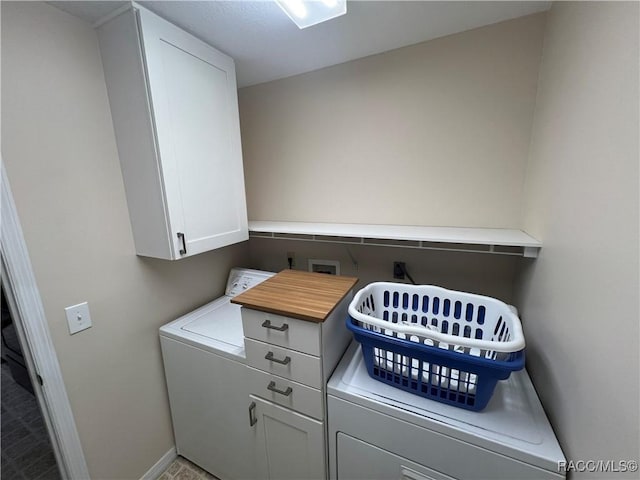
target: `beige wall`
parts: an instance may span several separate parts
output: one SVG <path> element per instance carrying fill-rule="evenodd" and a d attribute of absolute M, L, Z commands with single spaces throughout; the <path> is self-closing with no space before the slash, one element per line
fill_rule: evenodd
<path fill-rule="evenodd" d="M 507 302 L 513 302 L 513 287 L 519 259 L 511 256 L 412 249 L 403 248 L 337 244 L 317 242 L 274 239 L 253 238 L 249 241 L 251 258 L 251 264 L 258 268 L 277 272 L 288 267 L 287 256 L 290 251 L 295 254 L 295 269 L 308 270 L 308 259 L 327 260 L 336 260 L 340 262 L 341 275 L 357 276 L 360 280 L 356 289 L 375 281 L 393 281 L 393 261 L 404 261 L 409 273 L 417 283 L 438 285 L 447 288 L 493 296 Z"/>
<path fill-rule="evenodd" d="M 540 257 L 525 268 L 520 286 L 520 305 L 528 346 L 528 367 L 568 459 L 638 459 L 639 395 L 638 391 L 639 339 L 639 160 L 638 138 L 639 4 L 610 2 L 584 3 L 558 3 L 551 8 L 546 34 L 527 179 L 524 227 L 544 242 Z M 602 473 L 594 473 L 594 479 L 607 476 Z"/>
<path fill-rule="evenodd" d="M 2 3 L 2 151 L 43 303 L 92 479 L 137 479 L 174 445 L 158 340 L 158 327 L 221 294 L 229 267 L 244 263 L 247 257 L 246 243 L 176 262 L 140 258 L 135 255 L 96 34 L 89 25 L 44 3 Z M 70 337 L 63 308 L 88 300 L 94 327 Z"/>
<path fill-rule="evenodd" d="M 545 242 L 539 259 L 527 263 L 516 293 L 527 333 L 529 368 L 569 459 L 637 457 L 638 447 L 638 63 L 638 4 L 557 4 L 552 9 L 547 33 L 526 184 L 523 189 L 546 14 L 522 18 L 306 74 L 241 90 L 241 114 L 250 219 L 509 227 L 522 226 Z M 138 478 L 173 445 L 157 332 L 159 326 L 220 294 L 229 267 L 249 261 L 246 243 L 173 263 L 135 257 L 95 31 L 90 26 L 43 3 L 2 3 L 2 152 L 92 478 Z M 308 258 L 340 259 L 344 273 L 357 275 L 365 281 L 390 279 L 392 260 L 406 261 L 416 280 L 513 300 L 512 281 L 518 260 L 506 257 L 369 247 L 348 247 L 358 264 L 357 271 L 345 246 L 256 239 L 251 240 L 251 265 L 276 271 L 286 266 L 286 251 L 295 251 L 300 269 Z M 69 337 L 63 308 L 89 300 L 94 327 Z"/>
<path fill-rule="evenodd" d="M 516 19 L 305 74 L 239 90 L 249 218 L 255 220 L 323 221 L 328 222 L 519 228 L 522 188 L 532 119 L 545 18 L 545 13 Z"/>

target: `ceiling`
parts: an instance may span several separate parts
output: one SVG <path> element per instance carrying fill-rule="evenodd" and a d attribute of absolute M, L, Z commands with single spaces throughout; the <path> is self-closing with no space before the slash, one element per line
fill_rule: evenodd
<path fill-rule="evenodd" d="M 347 15 L 300 31 L 273 1 L 143 1 L 137 2 L 234 58 L 239 88 L 310 71 L 455 33 L 549 9 L 551 2 L 521 1 L 498 1 L 494 2 L 474 1 L 362 1 L 348 0 Z M 128 2 L 117 1 L 52 1 L 48 3 L 92 23 Z"/>

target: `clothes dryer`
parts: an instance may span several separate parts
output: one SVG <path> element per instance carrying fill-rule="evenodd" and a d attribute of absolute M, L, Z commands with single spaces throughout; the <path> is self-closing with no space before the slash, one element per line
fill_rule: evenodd
<path fill-rule="evenodd" d="M 328 414 L 330 473 L 332 479 L 346 480 L 401 479 L 405 480 L 446 479 L 560 479 L 564 477 L 557 466 L 565 459 L 531 382 L 525 370 L 512 373 L 508 380 L 500 381 L 489 404 L 483 411 L 473 412 L 430 400 L 377 381 L 368 375 L 359 344 L 353 341 L 328 383 Z"/>

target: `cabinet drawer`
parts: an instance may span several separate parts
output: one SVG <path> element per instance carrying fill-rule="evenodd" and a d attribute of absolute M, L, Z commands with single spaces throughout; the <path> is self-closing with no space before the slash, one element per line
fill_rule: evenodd
<path fill-rule="evenodd" d="M 323 395 L 321 391 L 284 378 L 261 371 L 251 367 L 247 367 L 250 384 L 250 389 L 252 393 L 278 404 L 292 409 L 322 421 L 324 417 Z"/>
<path fill-rule="evenodd" d="M 320 358 L 288 349 L 246 338 L 245 344 L 247 364 L 258 369 L 319 389 L 322 388 L 322 382 L 321 363 Z"/>
<path fill-rule="evenodd" d="M 242 307 L 242 320 L 245 337 L 276 345 L 312 355 L 319 356 L 321 351 L 320 344 L 320 324 L 250 309 Z"/>

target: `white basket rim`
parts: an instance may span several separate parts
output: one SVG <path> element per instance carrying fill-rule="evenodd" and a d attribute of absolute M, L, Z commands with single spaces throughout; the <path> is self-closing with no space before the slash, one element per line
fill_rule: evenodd
<path fill-rule="evenodd" d="M 424 337 L 429 339 L 470 348 L 476 348 L 504 353 L 510 353 L 522 350 L 525 346 L 525 341 L 520 320 L 506 303 L 491 297 L 453 290 L 433 285 L 412 285 L 389 282 L 373 282 L 356 292 L 348 308 L 349 316 L 363 323 L 399 333 Z M 469 338 L 437 332 L 418 324 L 394 323 L 373 317 L 357 311 L 357 306 L 362 304 L 362 297 L 370 293 L 373 287 L 383 287 L 391 291 L 396 290 L 400 287 L 416 293 L 421 292 L 425 293 L 425 287 L 431 292 L 435 291 L 442 295 L 450 293 L 464 295 L 470 299 L 479 300 L 486 303 L 492 303 L 502 310 L 501 314 L 511 330 L 512 340 L 502 342 Z"/>

